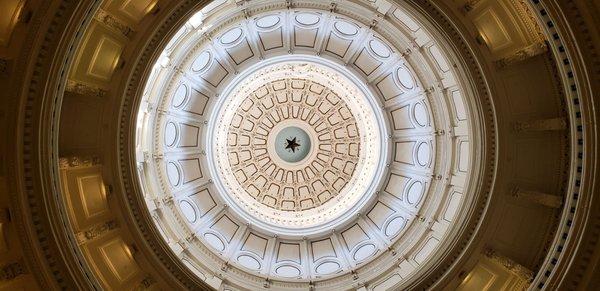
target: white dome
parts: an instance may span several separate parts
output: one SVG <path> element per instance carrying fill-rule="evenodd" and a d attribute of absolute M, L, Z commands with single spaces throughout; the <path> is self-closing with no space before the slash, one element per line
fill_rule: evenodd
<path fill-rule="evenodd" d="M 353 272 L 371 272 L 365 278 L 375 284 L 395 284 L 409 277 L 445 248 L 445 237 L 459 225 L 460 213 L 468 207 L 470 184 L 476 175 L 472 143 L 470 91 L 463 88 L 450 53 L 402 7 L 391 7 L 393 18 L 377 20 L 378 32 L 360 15 L 376 15 L 379 7 L 368 2 L 337 4 L 335 11 L 320 1 L 306 1 L 289 9 L 277 1 L 253 1 L 244 4 L 245 14 L 232 4 L 216 2 L 193 17 L 195 26 L 187 22 L 166 47 L 147 82 L 138 127 L 138 153 L 144 194 L 158 226 L 176 254 L 197 274 L 225 267 L 228 283 L 241 289 L 259 288 L 264 280 L 272 280 L 278 291 L 301 289 L 317 284 L 321 289 L 334 289 L 353 284 Z M 304 150 L 299 157 L 277 137 L 282 132 L 296 132 L 287 141 Z"/>

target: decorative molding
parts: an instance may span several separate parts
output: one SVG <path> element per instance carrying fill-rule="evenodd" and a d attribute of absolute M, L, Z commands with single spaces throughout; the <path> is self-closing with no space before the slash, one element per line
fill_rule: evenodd
<path fill-rule="evenodd" d="M 100 88 L 85 84 L 72 80 L 68 80 L 66 86 L 65 91 L 87 96 L 102 97 L 104 97 L 109 93 L 105 90 Z"/>
<path fill-rule="evenodd" d="M 149 290 L 156 282 L 156 280 L 152 277 L 149 275 L 148 275 L 142 279 L 133 290 L 137 290 L 135 291 L 142 290 Z"/>
<path fill-rule="evenodd" d="M 515 275 L 528 285 L 531 281 L 533 277 L 534 273 L 530 270 L 523 266 L 513 261 L 513 260 L 498 253 L 494 250 L 490 248 L 486 248 L 483 253 L 487 258 L 499 264 Z M 523 290 L 527 289 L 528 286 L 524 286 Z"/>
<path fill-rule="evenodd" d="M 7 281 L 12 280 L 21 275 L 25 274 L 29 273 L 28 272 L 22 261 L 17 261 L 19 262 L 13 262 L 0 266 L 0 281 Z"/>
<path fill-rule="evenodd" d="M 514 127 L 515 131 L 520 132 L 545 131 L 563 131 L 567 129 L 567 120 L 561 117 L 559 118 L 545 119 L 528 121 L 524 121 L 515 123 Z"/>
<path fill-rule="evenodd" d="M 52 118 L 61 116 L 55 112 L 63 94 L 66 65 L 75 53 L 74 45 L 83 35 L 81 31 L 89 22 L 94 11 L 102 2 L 98 0 L 83 3 L 64 1 L 42 1 L 36 5 L 36 12 L 28 25 L 28 32 L 22 45 L 19 59 L 14 64 L 13 82 L 16 102 L 14 106 L 16 119 L 21 122 L 14 131 L 18 141 L 8 163 L 14 167 L 9 177 L 15 181 L 11 210 L 14 210 L 16 225 L 21 239 L 24 256 L 39 286 L 52 289 L 99 289 L 100 285 L 90 271 L 69 227 L 68 216 L 59 199 L 49 199 L 60 197 L 58 178 L 58 157 L 53 153 L 58 152 L 53 146 L 58 144 L 57 123 Z M 81 268 L 76 272 L 72 272 L 68 266 L 77 263 Z"/>
<path fill-rule="evenodd" d="M 215 136 L 214 161 L 219 174 L 225 185 L 236 185 L 237 187 L 225 186 L 228 194 L 258 220 L 249 220 L 260 228 L 262 224 L 261 219 L 279 227 L 291 227 L 302 224 L 306 229 L 295 230 L 297 237 L 318 221 L 322 226 L 342 213 L 348 212 L 348 208 L 357 203 L 339 203 L 333 204 L 326 201 L 357 199 L 367 192 L 367 184 L 356 182 L 362 180 L 371 181 L 369 177 L 375 170 L 376 161 L 380 160 L 377 134 L 383 126 L 377 123 L 375 108 L 370 108 L 367 95 L 342 75 L 314 61 L 303 61 L 290 64 L 278 64 L 259 69 L 243 79 L 229 97 L 218 121 L 214 126 Z M 277 155 L 274 135 L 268 135 L 292 125 L 298 126 L 307 132 L 307 139 L 312 140 L 313 149 L 300 166 L 287 163 Z M 277 100 L 279 92 L 269 87 L 267 96 L 261 96 L 264 84 L 277 84 L 285 87 L 284 91 L 291 96 L 309 95 L 309 88 L 323 86 L 320 93 L 311 92 L 316 105 L 326 104 L 334 108 L 324 113 L 316 110 L 310 105 L 300 100 L 294 101 L 291 97 L 284 102 Z M 268 177 L 261 189 L 252 185 L 259 185 L 253 179 L 240 181 L 232 174 L 243 170 L 250 165 L 257 167 L 256 177 Z M 250 136 L 250 144 L 245 146 L 239 140 L 236 146 L 228 146 L 232 136 L 246 134 Z M 247 131 L 242 128 L 244 123 L 234 125 L 230 121 L 235 116 L 241 116 L 243 121 L 261 125 Z M 245 151 L 251 154 L 251 161 L 243 163 L 231 159 L 232 152 L 241 153 Z M 316 184 L 324 185 L 310 194 L 301 194 L 302 187 Z M 335 173 L 337 179 L 335 183 L 313 173 Z M 344 154 L 322 148 L 335 146 L 349 148 Z M 340 161 L 340 165 L 319 162 L 318 156 Z M 287 114 L 294 111 L 311 113 L 310 115 L 293 117 Z M 276 202 L 272 206 L 265 204 L 262 199 L 266 195 Z M 355 165 L 350 173 L 345 173 L 343 167 L 349 163 Z M 290 182 L 271 174 L 282 171 L 282 177 L 293 177 Z M 319 140 L 319 136 L 334 136 L 336 141 Z M 267 109 L 261 104 L 266 100 L 276 105 Z M 375 133 L 368 139 L 360 136 L 359 132 Z M 247 190 L 252 186 L 258 193 L 252 198 Z M 247 109 L 239 105 L 249 101 L 254 105 Z M 269 193 L 271 185 L 278 185 L 279 191 Z M 288 210 L 283 206 L 286 202 L 295 205 Z M 302 198 L 311 202 L 308 206 L 301 203 Z M 358 144 L 357 150 L 351 150 L 351 144 Z M 345 128 L 344 135 L 335 129 Z M 336 104 L 330 103 L 327 98 L 335 99 Z M 329 193 L 324 197 L 316 197 L 321 193 Z M 259 146 L 261 140 L 267 141 L 264 145 Z M 274 228 L 273 233 L 284 233 Z M 336 112 L 346 112 L 343 117 Z M 292 83 L 301 88 L 294 89 Z M 343 188 L 350 189 L 341 194 Z M 249 200 L 258 202 L 254 206 Z M 356 131 L 352 137 L 352 128 Z M 365 163 L 358 160 L 370 161 Z"/>
<path fill-rule="evenodd" d="M 483 4 L 487 4 L 486 7 L 490 7 L 490 2 L 504 2 L 508 6 L 512 8 L 516 12 L 518 19 L 520 19 L 526 34 L 529 43 L 535 43 L 540 42 L 545 40 L 545 38 L 534 14 L 526 2 L 528 0 L 469 0 L 461 7 L 464 14 L 468 13 L 475 9 L 478 5 Z"/>
<path fill-rule="evenodd" d="M 486 220 L 486 208 L 494 189 L 494 180 L 496 175 L 497 155 L 496 145 L 497 141 L 497 126 L 495 116 L 496 112 L 491 96 L 494 94 L 489 87 L 488 72 L 482 69 L 480 56 L 473 52 L 479 45 L 470 33 L 458 29 L 455 24 L 459 15 L 451 16 L 447 13 L 437 4 L 427 0 L 412 0 L 411 3 L 419 10 L 423 12 L 423 18 L 435 22 L 441 35 L 453 44 L 453 48 L 462 59 L 465 69 L 463 78 L 471 78 L 475 94 L 474 98 L 482 115 L 478 130 L 482 132 L 481 140 L 486 144 L 480 149 L 483 153 L 481 160 L 483 174 L 479 179 L 478 183 L 470 186 L 476 188 L 476 196 L 472 197 L 474 201 L 471 210 L 477 213 L 471 216 L 463 225 L 463 230 L 455 234 L 450 240 L 448 236 L 444 241 L 449 241 L 454 247 L 436 261 L 435 270 L 431 270 L 425 275 L 417 280 L 395 285 L 395 289 L 404 290 L 443 289 L 443 283 L 447 283 L 457 277 L 460 272 L 460 268 L 456 268 L 457 265 L 465 264 L 469 255 L 478 251 L 477 245 L 481 237 L 481 222 Z"/>
<path fill-rule="evenodd" d="M 546 41 L 539 41 L 515 52 L 498 60 L 495 61 L 495 64 L 498 69 L 504 69 L 510 66 L 521 62 L 534 57 L 545 53 L 548 51 L 548 47 Z"/>
<path fill-rule="evenodd" d="M 467 13 L 473 10 L 482 0 L 468 0 L 463 6 L 463 11 Z"/>
<path fill-rule="evenodd" d="M 99 224 L 95 225 L 81 232 L 75 234 L 79 244 L 83 244 L 95 239 L 109 232 L 118 228 L 119 226 L 118 222 L 114 220 L 112 220 Z"/>
<path fill-rule="evenodd" d="M 584 17 L 582 8 L 584 1 L 562 1 L 550 0 L 546 1 L 530 0 L 529 4 L 535 13 L 535 18 L 542 27 L 544 35 L 550 40 L 549 45 L 558 70 L 565 96 L 564 101 L 568 109 L 571 152 L 569 170 L 569 181 L 564 193 L 564 208 L 570 211 L 562 211 L 555 237 L 541 266 L 539 271 L 532 284 L 536 289 L 573 289 L 584 288 L 589 279 L 585 277 L 588 272 L 592 255 L 597 249 L 599 241 L 600 217 L 597 210 L 600 204 L 591 198 L 598 192 L 598 171 L 595 166 L 598 152 L 596 143 L 598 134 L 598 120 L 594 113 L 598 87 L 593 87 L 600 75 L 591 68 L 600 63 L 597 44 L 591 34 L 598 31 L 589 27 L 590 21 Z"/>
<path fill-rule="evenodd" d="M 537 204 L 552 208 L 560 208 L 563 204 L 561 196 L 554 195 L 537 191 L 519 189 L 521 188 L 515 186 L 511 192 L 511 196 L 517 198 L 521 199 Z"/>
<path fill-rule="evenodd" d="M 129 141 L 130 137 L 127 130 L 132 124 L 131 116 L 127 114 L 122 114 L 119 124 L 118 159 L 114 164 L 119 166 L 114 168 L 116 175 L 122 175 L 119 179 L 123 182 L 118 191 L 123 193 L 120 202 L 129 204 L 129 210 L 128 214 L 137 228 L 139 234 L 134 238 L 145 241 L 144 246 L 152 256 L 148 260 L 161 265 L 162 269 L 170 273 L 168 282 L 171 282 L 181 288 L 190 289 L 207 289 L 211 288 L 202 280 L 191 274 L 181 260 L 177 260 L 171 251 L 167 243 L 158 235 L 150 214 L 145 207 L 145 202 L 139 200 L 136 193 L 140 193 L 139 184 L 132 178 L 131 165 L 135 168 L 135 158 L 126 153 L 128 149 L 126 145 Z M 160 47 L 166 45 L 161 41 L 177 32 L 171 28 L 182 24 L 181 20 L 192 15 L 189 14 L 208 4 L 210 1 L 184 0 L 174 4 L 171 9 L 156 9 L 156 15 L 162 17 L 161 22 L 157 22 L 157 27 L 145 35 L 148 39 L 146 46 L 139 51 L 139 62 L 129 68 L 125 66 L 123 70 L 131 70 L 127 84 L 122 89 L 123 93 L 121 113 L 131 111 L 136 105 L 132 103 L 132 97 L 144 80 L 141 79 L 147 64 L 151 63 L 155 57 L 153 53 Z M 158 11 L 169 11 L 163 15 Z M 168 286 L 175 289 L 175 286 Z"/>
<path fill-rule="evenodd" d="M 519 17 L 524 24 L 526 28 L 527 28 L 525 32 L 529 38 L 531 42 L 535 43 L 542 42 L 546 39 L 543 33 L 541 28 L 538 23 L 538 19 L 536 18 L 535 14 L 527 3 L 527 0 L 509 0 L 510 4 L 517 12 Z"/>
<path fill-rule="evenodd" d="M 115 17 L 108 12 L 102 9 L 99 9 L 94 16 L 94 18 L 108 27 L 120 33 L 124 36 L 130 38 L 132 37 L 134 32 L 132 28 L 131 28 L 125 23 Z"/>
<path fill-rule="evenodd" d="M 100 164 L 100 160 L 99 157 L 95 156 L 72 156 L 68 157 L 63 157 L 59 158 L 59 168 L 64 169 L 68 168 L 81 167 L 89 167 L 93 166 L 98 165 Z"/>

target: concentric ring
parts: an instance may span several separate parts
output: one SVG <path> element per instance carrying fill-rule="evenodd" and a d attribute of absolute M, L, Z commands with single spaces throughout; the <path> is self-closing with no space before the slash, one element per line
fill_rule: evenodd
<path fill-rule="evenodd" d="M 216 175 L 216 183 L 220 186 L 233 207 L 239 207 L 251 224 L 275 233 L 302 236 L 313 234 L 316 229 L 322 232 L 328 228 L 334 228 L 350 217 L 348 209 L 359 208 L 374 194 L 373 186 L 381 179 L 381 171 L 377 172 L 377 166 L 384 160 L 381 155 L 386 147 L 381 137 L 385 131 L 381 109 L 371 106 L 376 102 L 368 91 L 362 90 L 346 76 L 339 73 L 343 68 L 332 69 L 332 65 L 316 58 L 304 57 L 292 59 L 288 57 L 285 61 L 274 59 L 248 70 L 231 85 L 211 119 L 209 141 L 213 142 L 209 157 L 214 156 Z M 290 126 L 301 127 L 313 137 L 315 144 L 306 161 L 296 164 L 284 162 L 268 145 L 274 145 L 270 133 Z"/>

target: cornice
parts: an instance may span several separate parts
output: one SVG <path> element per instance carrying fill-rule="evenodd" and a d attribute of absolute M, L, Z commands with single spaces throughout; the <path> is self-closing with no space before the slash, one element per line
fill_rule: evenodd
<path fill-rule="evenodd" d="M 31 273 L 36 277 L 40 286 L 65 289 L 76 288 L 88 288 L 94 284 L 90 277 L 85 275 L 87 269 L 72 237 L 65 233 L 64 224 L 68 225 L 62 212 L 63 206 L 55 194 L 58 181 L 56 148 L 47 144 L 54 145 L 57 137 L 54 127 L 39 126 L 48 123 L 57 113 L 56 108 L 47 103 L 55 91 L 51 91 L 54 77 L 65 75 L 56 72 L 65 69 L 66 63 L 54 63 L 58 59 L 65 61 L 65 52 L 69 52 L 69 44 L 76 32 L 86 21 L 86 17 L 93 9 L 94 3 L 90 1 L 84 3 L 59 1 L 57 2 L 43 2 L 45 7 L 38 7 L 28 35 L 15 68 L 15 75 L 24 78 L 12 83 L 20 86 L 13 90 L 21 93 L 21 102 L 15 112 L 19 115 L 17 123 L 23 127 L 16 127 L 15 154 L 9 155 L 11 164 L 15 170 L 10 172 L 17 188 L 12 194 L 13 211 L 19 219 L 19 233 Z"/>
<path fill-rule="evenodd" d="M 421 271 L 423 274 L 418 281 L 409 282 L 403 285 L 403 289 L 417 290 L 441 288 L 453 279 L 461 276 L 463 271 L 462 267 L 479 249 L 478 241 L 482 239 L 481 229 L 489 218 L 486 214 L 490 204 L 494 190 L 496 176 L 497 154 L 497 130 L 496 111 L 493 99 L 495 93 L 490 86 L 489 76 L 490 70 L 483 61 L 484 57 L 480 55 L 474 38 L 469 37 L 468 29 L 459 25 L 459 21 L 455 19 L 451 8 L 443 1 L 413 0 L 408 2 L 434 25 L 439 36 L 453 46 L 446 49 L 452 49 L 461 59 L 459 60 L 468 71 L 462 73 L 470 77 L 464 78 L 470 87 L 476 92 L 478 109 L 481 113 L 480 120 L 480 132 L 483 153 L 482 158 L 481 176 L 473 203 L 470 212 L 470 219 L 464 222 L 463 226 L 450 243 L 454 245 L 448 253 L 438 259 L 435 266 L 424 266 Z"/>
<path fill-rule="evenodd" d="M 599 95 L 600 74 L 597 70 L 600 60 L 598 49 L 598 28 L 584 16 L 598 11 L 586 11 L 590 7 L 583 1 L 548 1 L 530 0 L 547 38 L 558 67 L 559 75 L 563 81 L 565 95 L 570 121 L 571 136 L 570 179 L 565 195 L 566 206 L 561 217 L 556 235 L 545 261 L 532 284 L 531 289 L 553 288 L 562 289 L 586 288 L 594 279 L 593 266 L 598 264 L 596 253 L 599 245 L 600 226 L 598 176 L 598 111 L 597 107 Z"/>
<path fill-rule="evenodd" d="M 126 222 L 132 231 L 132 235 L 138 243 L 138 247 L 155 266 L 165 280 L 176 285 L 169 284 L 172 288 L 194 290 L 206 290 L 211 289 L 206 283 L 195 276 L 172 252 L 152 222 L 152 218 L 147 210 L 142 196 L 135 194 L 140 192 L 139 184 L 135 178 L 136 162 L 134 148 L 127 146 L 135 142 L 135 115 L 130 112 L 137 112 L 139 103 L 131 99 L 141 90 L 151 67 L 147 64 L 153 64 L 159 56 L 159 52 L 167 45 L 167 40 L 171 38 L 182 24 L 192 13 L 210 1 L 171 1 L 170 6 L 161 8 L 161 13 L 156 15 L 157 19 L 155 23 L 149 24 L 157 28 L 136 32 L 134 40 L 138 40 L 138 46 L 131 48 L 130 52 L 134 58 L 128 60 L 121 73 L 123 77 L 114 91 L 123 93 L 122 98 L 118 100 L 119 104 L 119 122 L 111 129 L 116 141 L 110 154 L 115 162 L 110 165 L 116 177 L 115 182 L 115 191 L 121 202 L 126 218 Z"/>

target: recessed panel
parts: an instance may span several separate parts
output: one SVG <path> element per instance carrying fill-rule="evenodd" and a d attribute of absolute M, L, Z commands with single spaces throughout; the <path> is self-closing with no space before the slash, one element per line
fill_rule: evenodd
<path fill-rule="evenodd" d="M 201 217 L 205 215 L 215 207 L 217 206 L 217 205 L 212 195 L 208 189 L 204 189 L 189 196 L 190 200 L 194 201 L 195 204 L 198 209 L 198 215 Z"/>
<path fill-rule="evenodd" d="M 369 76 L 383 64 L 382 61 L 377 60 L 377 59 L 370 55 L 371 54 L 365 50 L 367 49 L 363 49 L 359 54 L 354 63 L 358 68 L 361 72 L 368 76 Z"/>
<path fill-rule="evenodd" d="M 205 113 L 205 111 L 209 98 L 207 95 L 196 89 L 191 89 L 190 91 L 189 100 L 183 108 L 186 111 L 198 115 L 203 116 Z"/>
<path fill-rule="evenodd" d="M 240 28 L 234 28 L 224 33 L 220 38 L 221 45 L 222 44 L 223 44 L 227 45 L 232 44 L 239 40 L 242 36 L 244 31 Z"/>
<path fill-rule="evenodd" d="M 376 86 L 379 91 L 383 96 L 385 100 L 389 100 L 394 98 L 397 97 L 403 93 L 405 92 L 399 88 L 394 81 L 392 72 L 391 74 L 390 72 L 389 74 L 377 83 Z"/>
<path fill-rule="evenodd" d="M 414 205 L 418 204 L 421 200 L 423 194 L 424 186 L 423 188 L 423 183 L 419 181 L 415 181 L 408 187 L 407 196 L 407 202 L 412 205 Z"/>
<path fill-rule="evenodd" d="M 422 127 L 426 126 L 429 124 L 429 120 L 427 108 L 423 103 L 416 103 L 413 108 L 413 110 L 414 118 L 418 125 Z"/>
<path fill-rule="evenodd" d="M 405 164 L 414 165 L 415 163 L 413 157 L 413 153 L 416 142 L 412 141 L 408 141 L 404 142 L 396 142 L 395 145 L 395 161 L 401 163 Z"/>
<path fill-rule="evenodd" d="M 398 79 L 401 85 L 407 89 L 413 89 L 415 85 L 415 81 L 413 79 L 412 75 L 408 69 L 407 67 L 402 66 L 397 69 L 396 74 L 397 72 Z"/>
<path fill-rule="evenodd" d="M 415 261 L 420 264 L 424 262 L 427 257 L 432 253 L 440 241 L 434 238 L 429 238 L 426 242 L 417 253 L 414 258 Z"/>
<path fill-rule="evenodd" d="M 333 261 L 326 261 L 324 262 L 319 264 L 315 269 L 316 273 L 324 275 L 330 274 L 335 272 L 339 270 L 341 266 L 340 267 L 340 263 Z"/>
<path fill-rule="evenodd" d="M 180 84 L 177 88 L 173 96 L 172 103 L 173 107 L 179 107 L 183 105 L 187 99 L 188 93 L 188 87 L 184 84 Z"/>
<path fill-rule="evenodd" d="M 385 59 L 390 57 L 392 52 L 391 51 L 389 47 L 381 41 L 377 39 L 374 39 L 368 42 L 371 49 L 375 54 L 377 56 Z"/>
<path fill-rule="evenodd" d="M 362 261 L 375 254 L 375 253 L 377 249 L 375 245 L 371 244 L 365 244 L 357 249 L 354 254 L 353 257 L 355 261 Z"/>
<path fill-rule="evenodd" d="M 228 242 L 230 242 L 235 234 L 239 228 L 239 225 L 237 224 L 230 218 L 226 215 L 222 215 L 210 228 L 216 231 L 222 235 L 227 241 Z"/>
<path fill-rule="evenodd" d="M 240 264 L 245 267 L 254 270 L 259 270 L 261 267 L 260 261 L 251 256 L 247 255 L 242 255 L 237 258 L 237 259 Z"/>
<path fill-rule="evenodd" d="M 300 250 L 300 244 L 290 243 L 279 243 L 279 246 L 277 254 L 277 262 L 288 261 L 294 262 L 299 264 L 301 263 Z"/>
<path fill-rule="evenodd" d="M 301 273 L 300 269 L 297 268 L 297 267 L 290 265 L 284 265 L 277 268 L 276 268 L 275 272 L 279 275 L 285 277 L 296 277 L 300 275 Z"/>
<path fill-rule="evenodd" d="M 191 223 L 195 223 L 197 220 L 198 216 L 196 211 L 192 204 L 189 201 L 183 200 L 179 202 L 179 205 L 182 213 L 187 220 Z"/>
<path fill-rule="evenodd" d="M 166 167 L 166 171 L 167 175 L 169 181 L 172 186 L 176 186 L 180 184 L 181 178 L 181 173 L 179 169 L 175 163 L 171 162 L 169 162 Z"/>
<path fill-rule="evenodd" d="M 340 58 L 344 58 L 346 55 L 353 41 L 348 39 L 342 38 L 332 33 L 330 33 L 325 50 L 331 53 Z"/>
<path fill-rule="evenodd" d="M 391 111 L 391 115 L 393 122 L 394 129 L 397 130 L 409 129 L 414 128 L 414 126 L 411 120 L 410 115 L 410 107 L 411 106 L 408 105 L 395 109 Z"/>
<path fill-rule="evenodd" d="M 266 29 L 267 28 L 271 28 L 278 24 L 281 20 L 279 16 L 275 15 L 269 15 L 260 18 L 256 20 L 256 25 L 260 28 Z"/>
<path fill-rule="evenodd" d="M 311 243 L 311 248 L 314 262 L 322 258 L 329 257 L 337 257 L 336 253 L 332 244 L 331 239 L 323 239 L 325 240 L 316 241 Z"/>
<path fill-rule="evenodd" d="M 206 69 L 210 64 L 210 63 L 212 56 L 210 52 L 208 51 L 204 51 L 197 57 L 196 58 L 192 64 L 191 68 L 193 72 L 200 72 Z"/>
<path fill-rule="evenodd" d="M 295 20 L 300 24 L 309 26 L 317 24 L 320 20 L 320 16 L 314 13 L 299 13 L 295 15 Z"/>
<path fill-rule="evenodd" d="M 84 212 L 87 218 L 103 214 L 106 211 L 108 211 L 108 205 L 102 177 L 99 173 L 94 175 L 90 175 L 82 176 L 77 178 L 78 189 L 83 202 Z"/>
<path fill-rule="evenodd" d="M 104 262 L 112 272 L 118 282 L 123 282 L 132 277 L 139 271 L 139 268 L 133 259 L 130 249 L 121 238 L 117 237 L 106 244 L 100 247 L 100 251 L 104 260 Z"/>
<path fill-rule="evenodd" d="M 458 170 L 462 172 L 467 172 L 469 163 L 469 152 L 470 154 L 469 146 L 469 142 L 465 141 L 461 141 L 460 143 L 459 141 L 458 160 Z"/>
<path fill-rule="evenodd" d="M 199 142 L 200 127 L 190 124 L 183 123 L 179 123 L 180 132 L 180 136 L 178 144 L 178 147 L 197 147 Z M 166 128 L 165 139 L 170 138 L 172 134 L 169 134 L 169 128 L 170 130 L 169 124 L 173 123 L 169 123 Z"/>
<path fill-rule="evenodd" d="M 417 160 L 419 165 L 422 166 L 426 166 L 429 164 L 431 152 L 430 144 L 422 142 L 424 143 L 420 143 L 417 147 Z"/>
<path fill-rule="evenodd" d="M 397 174 L 392 173 L 390 176 L 389 181 L 385 189 L 385 191 L 391 194 L 401 200 L 403 200 L 403 195 L 404 191 L 410 180 L 410 178 Z"/>
<path fill-rule="evenodd" d="M 122 45 L 116 40 L 107 36 L 101 38 L 93 54 L 93 57 L 87 70 L 88 75 L 98 78 L 104 81 L 110 81 L 113 71 L 116 67 L 122 50 Z"/>
<path fill-rule="evenodd" d="M 243 41 L 236 45 L 230 48 L 226 48 L 225 51 L 234 62 L 237 66 L 254 56 L 254 53 L 252 49 L 247 40 L 243 40 Z"/>
<path fill-rule="evenodd" d="M 334 23 L 334 27 L 336 30 L 338 32 L 345 36 L 353 36 L 357 34 L 359 30 L 357 26 L 351 23 L 344 21 L 338 21 Z"/>
<path fill-rule="evenodd" d="M 249 251 L 252 252 L 262 258 L 264 258 L 264 257 L 266 250 L 268 240 L 265 238 L 261 236 L 259 236 L 253 233 L 250 233 L 247 237 L 241 249 L 245 251 Z"/>
<path fill-rule="evenodd" d="M 386 224 L 384 232 L 387 237 L 393 237 L 397 235 L 406 225 L 406 220 L 402 217 L 396 217 L 392 219 L 391 219 L 387 225 Z"/>
<path fill-rule="evenodd" d="M 198 159 L 182 159 L 184 160 L 179 160 L 179 164 L 181 165 L 181 169 L 183 174 L 183 184 L 186 184 L 199 179 L 203 177 L 200 165 L 200 160 Z"/>
<path fill-rule="evenodd" d="M 381 230 L 384 224 L 384 223 L 388 217 L 392 215 L 395 211 L 385 204 L 379 201 L 367 215 L 368 218 Z"/>
<path fill-rule="evenodd" d="M 214 248 L 219 251 L 224 251 L 225 249 L 225 244 L 223 240 L 216 235 L 211 233 L 206 233 L 204 236 L 208 244 Z"/>
<path fill-rule="evenodd" d="M 360 242 L 367 240 L 370 238 L 360 225 L 356 224 L 351 227 L 342 233 L 342 237 L 349 251 L 353 250 Z"/>
<path fill-rule="evenodd" d="M 283 29 L 281 28 L 276 29 L 276 30 L 268 32 L 259 32 L 260 41 L 262 49 L 266 51 L 283 47 Z"/>

